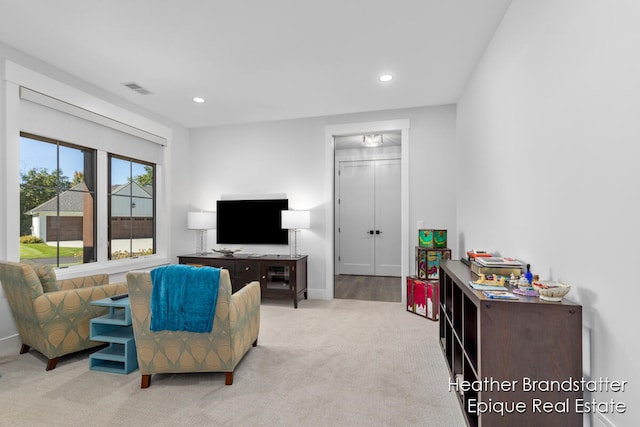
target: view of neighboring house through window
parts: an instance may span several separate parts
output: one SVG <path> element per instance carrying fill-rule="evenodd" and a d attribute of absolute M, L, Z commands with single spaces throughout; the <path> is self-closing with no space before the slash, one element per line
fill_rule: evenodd
<path fill-rule="evenodd" d="M 155 253 L 155 204 L 154 199 L 155 165 L 137 160 L 130 159 L 109 154 L 109 259 L 116 259 L 136 257 Z"/>
<path fill-rule="evenodd" d="M 96 175 L 96 154 L 94 150 L 64 142 L 24 133 L 20 134 L 20 259 L 60 266 L 96 262 L 96 195 L 95 191 Z"/>

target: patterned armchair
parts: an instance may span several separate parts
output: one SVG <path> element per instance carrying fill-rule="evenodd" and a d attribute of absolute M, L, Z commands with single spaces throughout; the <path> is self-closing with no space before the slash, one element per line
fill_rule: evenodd
<path fill-rule="evenodd" d="M 20 354 L 26 353 L 33 348 L 48 358 L 47 371 L 55 368 L 59 357 L 104 344 L 89 340 L 90 319 L 106 314 L 108 309 L 91 305 L 91 301 L 127 292 L 126 283 L 108 284 L 108 275 L 96 275 L 57 281 L 53 267 L 48 265 L 27 263 L 0 262 L 0 280 L 10 307 L 22 343 Z"/>
<path fill-rule="evenodd" d="M 232 295 L 229 272 L 224 268 L 220 273 L 218 296 L 213 325 L 213 330 L 209 333 L 199 333 L 180 331 L 151 331 L 150 326 L 151 317 L 150 304 L 152 285 L 150 272 L 129 272 L 127 276 L 134 334 L 137 351 L 138 363 L 141 374 L 141 388 L 149 387 L 152 374 L 160 373 L 211 372 L 226 372 L 225 385 L 232 385 L 235 368 L 250 348 L 257 345 L 260 322 L 260 287 L 258 282 L 251 282 Z"/>

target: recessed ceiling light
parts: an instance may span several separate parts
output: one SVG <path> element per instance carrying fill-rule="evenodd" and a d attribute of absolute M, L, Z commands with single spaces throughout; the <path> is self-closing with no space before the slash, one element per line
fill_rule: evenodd
<path fill-rule="evenodd" d="M 378 77 L 378 78 L 380 82 L 388 82 L 392 80 L 393 79 L 393 75 L 389 74 L 383 74 Z"/>
<path fill-rule="evenodd" d="M 194 102 L 199 103 L 204 103 L 205 101 L 205 99 L 201 97 L 194 97 L 193 100 Z"/>

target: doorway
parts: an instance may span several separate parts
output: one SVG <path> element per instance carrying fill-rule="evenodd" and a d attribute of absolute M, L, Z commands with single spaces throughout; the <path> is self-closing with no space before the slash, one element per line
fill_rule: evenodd
<path fill-rule="evenodd" d="M 343 298 L 395 302 L 400 302 L 402 298 L 401 291 L 402 262 L 401 247 L 401 132 L 341 136 L 336 136 L 334 165 L 335 171 L 335 248 L 335 298 Z M 366 146 L 367 139 L 377 139 L 379 145 L 374 147 Z"/>
<path fill-rule="evenodd" d="M 337 229 L 336 251 L 338 256 L 337 270 L 339 274 L 376 276 L 401 276 L 400 240 L 400 159 L 338 161 L 338 176 L 336 181 L 337 205 L 336 225 Z"/>
<path fill-rule="evenodd" d="M 401 243 L 400 247 L 401 257 L 401 277 L 398 282 L 397 286 L 400 290 L 402 303 L 406 303 L 406 287 L 399 281 L 410 273 L 409 231 L 409 175 L 410 119 L 395 119 L 389 120 L 325 125 L 325 164 L 334 166 L 335 158 L 335 137 L 349 135 L 361 135 L 365 133 L 380 132 L 400 132 L 401 170 Z M 325 199 L 325 273 L 324 287 L 319 289 L 310 291 L 313 298 L 324 299 L 333 299 L 335 295 L 335 267 L 337 263 L 335 258 L 335 196 L 334 192 L 335 178 L 335 167 L 326 167 L 325 182 L 327 191 Z"/>

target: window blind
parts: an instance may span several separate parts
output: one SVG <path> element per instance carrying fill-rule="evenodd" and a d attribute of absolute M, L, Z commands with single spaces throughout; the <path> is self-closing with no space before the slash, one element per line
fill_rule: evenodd
<path fill-rule="evenodd" d="M 163 156 L 163 148 L 166 143 L 164 138 L 134 127 L 29 89 L 21 86 L 20 91 L 20 127 L 22 131 L 55 139 L 153 163 L 162 164 Z"/>

